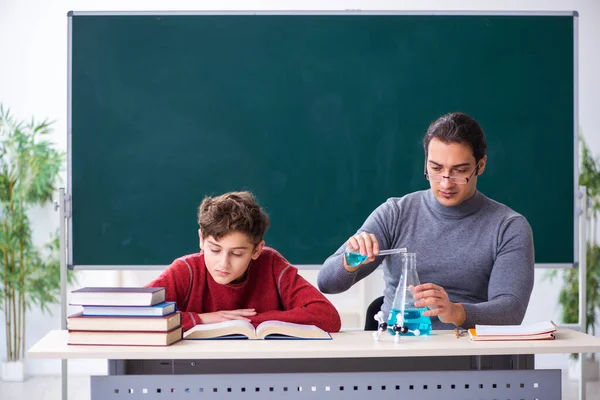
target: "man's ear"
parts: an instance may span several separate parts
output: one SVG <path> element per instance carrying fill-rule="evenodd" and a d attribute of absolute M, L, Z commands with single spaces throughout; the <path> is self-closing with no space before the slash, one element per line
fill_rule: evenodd
<path fill-rule="evenodd" d="M 485 168 L 487 159 L 487 155 L 484 155 L 482 159 L 479 161 L 479 165 L 477 173 L 477 176 L 481 175 L 483 172 Z"/>
<path fill-rule="evenodd" d="M 198 229 L 199 243 L 200 250 L 201 248 L 202 250 L 204 238 L 203 237 L 200 229 Z"/>
<path fill-rule="evenodd" d="M 256 260 L 259 256 L 263 249 L 265 245 L 265 241 L 263 240 L 258 244 L 256 245 L 253 251 L 251 258 L 254 260 Z"/>

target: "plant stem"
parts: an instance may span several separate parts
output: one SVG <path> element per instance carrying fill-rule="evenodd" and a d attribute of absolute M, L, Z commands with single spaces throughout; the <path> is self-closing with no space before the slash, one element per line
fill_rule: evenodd
<path fill-rule="evenodd" d="M 21 359 L 25 353 L 24 351 L 25 335 L 25 331 L 24 326 L 25 322 L 24 317 L 24 298 L 22 290 L 19 294 L 18 308 L 17 312 L 18 320 L 18 339 L 19 337 L 18 345 L 16 349 L 18 359 Z"/>
<path fill-rule="evenodd" d="M 18 264 L 20 267 L 18 275 L 18 287 L 20 288 L 18 292 L 18 298 L 15 309 L 16 313 L 15 320 L 16 318 L 15 337 L 15 349 L 16 359 L 20 360 L 22 356 L 21 350 L 24 333 L 22 329 L 22 303 L 23 299 L 25 266 L 24 253 L 24 246 L 23 239 L 19 239 L 19 262 Z M 23 238 L 24 231 L 22 232 L 23 228 L 21 226 L 20 238 Z M 20 205 L 23 209 L 23 204 Z"/>
<path fill-rule="evenodd" d="M 595 212 L 593 212 L 592 217 L 591 229 L 592 229 L 591 243 L 594 244 L 596 243 L 597 223 L 597 217 Z"/>
<path fill-rule="evenodd" d="M 9 333 L 7 337 L 7 357 L 8 361 L 14 361 L 13 346 L 13 327 L 11 314 L 12 304 L 13 303 L 12 298 L 9 291 L 7 298 L 7 305 L 6 303 L 7 311 L 7 324 Z"/>
<path fill-rule="evenodd" d="M 4 252 L 4 280 L 3 284 L 5 289 L 4 294 L 4 302 L 5 306 L 4 309 L 5 319 L 6 341 L 7 360 L 11 361 L 11 344 L 10 340 L 11 338 L 10 329 L 9 294 L 8 289 L 9 285 L 8 281 L 9 267 L 9 260 L 8 247 Z M 5 220 L 4 227 L 5 237 L 8 238 L 8 220 Z"/>
<path fill-rule="evenodd" d="M 4 289 L 8 294 L 8 301 L 6 306 L 8 311 L 7 319 L 7 323 L 9 327 L 9 335 L 7 339 L 7 355 L 8 361 L 15 361 L 14 341 L 15 337 L 15 294 L 14 287 L 15 259 L 15 255 L 12 249 L 9 252 L 7 248 L 6 253 L 8 253 L 7 261 L 8 271 L 10 278 L 6 279 L 8 284 Z M 13 216 L 15 211 L 14 208 L 13 195 L 14 191 L 14 180 L 9 183 L 8 195 L 9 207 L 9 213 Z M 6 237 L 9 241 L 9 226 L 8 221 L 5 223 Z"/>
<path fill-rule="evenodd" d="M 10 297 L 8 293 L 5 297 L 5 303 L 6 307 L 5 308 L 6 328 L 7 334 L 6 338 L 7 350 L 7 360 L 10 361 L 12 360 L 12 333 L 10 317 Z"/>
<path fill-rule="evenodd" d="M 25 335 L 26 329 L 25 331 L 26 318 L 25 320 L 26 314 L 26 309 L 24 301 L 24 296 L 22 299 L 21 309 L 22 317 L 22 331 L 21 329 L 22 341 L 21 354 L 24 355 L 25 353 L 25 345 L 26 339 Z"/>
<path fill-rule="evenodd" d="M 17 308 L 15 288 L 13 286 L 11 289 L 12 293 L 11 298 L 12 296 L 11 304 L 13 328 L 13 362 L 18 360 L 17 348 L 18 350 L 18 333 L 16 324 L 17 320 L 16 315 L 16 308 Z"/>
<path fill-rule="evenodd" d="M 5 314 L 7 329 L 7 361 L 14 361 L 13 340 L 14 337 L 13 332 L 14 328 L 13 324 L 12 313 L 14 300 L 13 296 L 14 294 L 11 290 L 13 284 L 10 279 L 13 273 L 13 261 L 14 257 L 11 257 L 11 253 L 8 248 L 5 252 L 6 269 L 7 275 L 5 286 L 5 297 L 6 301 L 5 308 Z M 9 229 L 8 224 L 8 220 L 5 223 L 5 230 L 6 236 L 8 239 L 8 233 Z M 9 211 L 13 212 L 12 204 Z"/>
<path fill-rule="evenodd" d="M 18 300 L 16 306 L 16 326 L 15 330 L 16 336 L 15 352 L 17 360 L 21 359 L 22 352 L 21 351 L 21 344 L 23 339 L 22 322 L 22 311 L 21 307 L 22 301 L 22 293 L 21 290 L 18 294 Z"/>
<path fill-rule="evenodd" d="M 5 323 L 6 347 L 7 355 L 7 360 L 11 359 L 10 358 L 10 333 L 8 321 L 8 299 L 7 295 L 4 296 L 4 300 L 5 308 L 4 306 Z"/>

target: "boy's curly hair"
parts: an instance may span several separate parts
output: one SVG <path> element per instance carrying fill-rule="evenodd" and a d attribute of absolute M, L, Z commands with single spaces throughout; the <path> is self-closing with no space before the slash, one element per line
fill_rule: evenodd
<path fill-rule="evenodd" d="M 242 192 L 231 192 L 215 197 L 205 197 L 198 208 L 198 222 L 203 237 L 211 236 L 217 240 L 219 240 L 230 233 L 239 232 L 247 234 L 251 242 L 255 245 L 259 244 L 263 239 L 265 233 L 270 223 L 269 217 L 258 204 L 253 196 L 250 192 L 244 191 Z"/>

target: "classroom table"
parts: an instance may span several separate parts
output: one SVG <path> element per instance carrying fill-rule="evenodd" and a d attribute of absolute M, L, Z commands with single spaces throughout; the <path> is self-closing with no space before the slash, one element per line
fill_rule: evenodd
<path fill-rule="evenodd" d="M 109 375 L 91 377 L 91 400 L 110 399 L 280 399 L 363 399 L 370 395 L 381 399 L 396 399 L 400 396 L 421 399 L 561 399 L 561 370 L 535 370 L 534 354 L 600 352 L 600 338 L 562 327 L 557 331 L 555 340 L 473 342 L 466 335 L 456 339 L 454 331 L 434 331 L 428 337 L 403 337 L 398 344 L 386 332 L 375 342 L 371 332 L 348 331 L 332 334 L 333 340 L 184 340 L 167 347 L 129 346 L 67 346 L 67 331 L 55 330 L 49 332 L 28 351 L 29 358 L 60 359 L 109 359 Z"/>

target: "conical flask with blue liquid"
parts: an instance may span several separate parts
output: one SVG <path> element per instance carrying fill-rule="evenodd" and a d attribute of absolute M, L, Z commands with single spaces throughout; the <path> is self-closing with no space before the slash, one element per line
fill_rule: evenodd
<path fill-rule="evenodd" d="M 416 253 L 404 253 L 402 256 L 402 271 L 388 319 L 388 332 L 393 335 L 397 334 L 393 330 L 394 325 L 407 327 L 408 331 L 405 335 L 414 336 L 416 332 L 418 336 L 429 335 L 432 329 L 432 325 L 430 317 L 422 315 L 429 309 L 426 307 L 415 307 L 414 288 L 420 284 L 416 266 Z"/>

